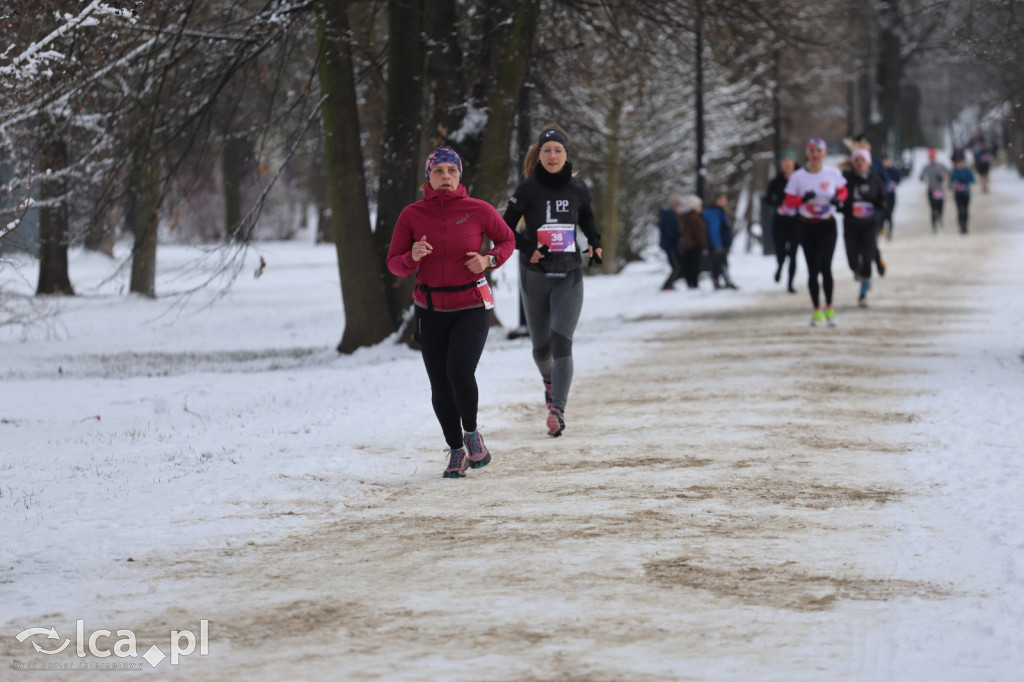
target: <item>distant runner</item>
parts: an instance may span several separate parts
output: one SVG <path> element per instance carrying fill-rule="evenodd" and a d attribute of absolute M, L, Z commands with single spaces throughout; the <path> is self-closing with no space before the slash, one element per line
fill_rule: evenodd
<path fill-rule="evenodd" d="M 769 183 L 764 199 L 765 203 L 774 208 L 771 224 L 772 234 L 776 252 L 777 268 L 774 275 L 774 280 L 779 283 L 787 258 L 789 259 L 787 285 L 788 293 L 796 293 L 793 283 L 797 267 L 797 253 L 799 248 L 801 227 L 797 209 L 785 205 L 785 188 L 792 174 L 799 168 L 794 151 L 787 150 L 780 155 L 779 172 Z"/>
<path fill-rule="evenodd" d="M 931 213 L 931 224 L 933 233 L 937 233 L 938 228 L 943 226 L 943 220 L 942 216 L 944 205 L 946 179 L 949 177 L 949 169 L 937 161 L 937 154 L 935 149 L 928 149 L 928 155 L 929 163 L 921 170 L 920 179 L 925 182 Z"/>
<path fill-rule="evenodd" d="M 795 171 L 785 188 L 785 205 L 798 210 L 802 230 L 801 243 L 809 271 L 808 286 L 814 310 L 810 326 L 817 326 L 826 322 L 831 326 L 835 326 L 835 311 L 832 303 L 833 291 L 833 281 L 831 263 L 837 240 L 837 228 L 834 215 L 848 195 L 845 179 L 839 170 L 823 164 L 827 149 L 826 143 L 821 138 L 813 138 L 806 144 L 807 166 Z M 820 296 L 823 290 L 826 308 L 822 310 Z"/>
<path fill-rule="evenodd" d="M 950 186 L 953 190 L 958 214 L 958 222 L 960 233 L 966 235 L 968 231 L 968 209 L 971 195 L 970 186 L 976 182 L 973 172 L 966 165 L 963 152 L 959 152 L 953 156 L 955 167 L 950 176 Z"/>
<path fill-rule="evenodd" d="M 857 149 L 852 156 L 853 168 L 843 173 L 849 194 L 843 204 L 844 224 L 844 243 L 849 265 L 860 285 L 858 305 L 867 308 L 867 295 L 871 290 L 872 263 L 875 259 L 877 238 L 880 221 L 886 210 L 886 190 L 880 178 L 872 171 L 870 153 L 863 149 Z"/>

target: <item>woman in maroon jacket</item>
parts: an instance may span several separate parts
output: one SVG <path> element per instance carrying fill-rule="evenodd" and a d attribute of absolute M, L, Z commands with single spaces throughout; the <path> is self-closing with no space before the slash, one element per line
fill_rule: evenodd
<path fill-rule="evenodd" d="M 478 468 L 489 464 L 491 457 L 477 429 L 478 390 L 475 373 L 487 336 L 493 299 L 483 271 L 503 264 L 515 250 L 515 236 L 491 204 L 467 196 L 466 188 L 459 183 L 463 168 L 459 156 L 449 148 L 438 148 L 427 159 L 425 169 L 427 181 L 423 186 L 424 198 L 404 208 L 396 223 L 387 258 L 388 269 L 397 276 L 416 275 L 417 285 L 413 293 L 415 316 L 414 338 L 419 343 L 431 386 L 432 404 L 448 445 L 449 463 L 442 476 L 446 478 L 462 478 L 467 467 Z M 494 246 L 484 254 L 480 253 L 484 237 L 489 238 Z"/>

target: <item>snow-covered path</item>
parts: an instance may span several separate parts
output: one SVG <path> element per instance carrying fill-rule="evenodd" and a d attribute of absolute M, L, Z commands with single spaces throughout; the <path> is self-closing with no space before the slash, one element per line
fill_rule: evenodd
<path fill-rule="evenodd" d="M 287 533 L 236 537 L 228 546 L 177 547 L 132 558 L 126 591 L 138 595 L 115 605 L 89 629 L 126 623 L 158 644 L 168 631 L 210 621 L 209 653 L 159 670 L 182 679 L 511 680 L 1015 680 L 1024 664 L 1022 537 L 1012 492 L 1024 478 L 1013 452 L 984 438 L 983 412 L 1011 431 L 1017 403 L 999 400 L 1022 387 L 1020 325 L 994 318 L 1024 274 L 1005 254 L 1020 253 L 1022 235 L 994 195 L 976 201 L 971 236 L 931 235 L 918 203 L 907 195 L 895 241 L 882 243 L 889 268 L 866 311 L 855 307 L 855 287 L 839 247 L 834 267 L 839 327 L 811 329 L 805 283 L 796 297 L 774 290 L 741 290 L 726 307 L 643 309 L 625 319 L 641 347 L 617 357 L 618 339 L 602 351 L 582 351 L 564 438 L 546 438 L 539 381 L 483 377 L 482 424 L 495 461 L 462 481 L 441 480 L 441 453 L 428 463 L 417 453 L 436 428 L 424 411 L 406 431 L 380 431 L 372 441 L 357 425 L 338 457 L 416 459 L 415 465 L 393 468 L 344 505 L 312 504 L 302 524 Z M 529 362 L 525 343 L 493 339 L 486 362 Z M 1007 348 L 1018 357 L 1000 385 L 983 364 Z M 26 659 L 8 625 L 0 659 Z M 742 273 L 769 279 L 773 266 L 766 258 Z M 57 612 L 58 629 L 72 631 L 75 614 Z M 256 505 L 245 522 L 274 523 Z M 600 335 L 582 330 L 583 343 L 600 344 Z M 420 382 L 413 401 L 428 402 Z M 965 499 L 973 487 L 985 500 Z"/>

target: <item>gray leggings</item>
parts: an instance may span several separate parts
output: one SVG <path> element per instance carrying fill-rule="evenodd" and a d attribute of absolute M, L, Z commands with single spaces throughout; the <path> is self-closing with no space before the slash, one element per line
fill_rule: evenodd
<path fill-rule="evenodd" d="M 577 270 L 561 278 L 547 277 L 545 273 L 520 267 L 520 282 L 521 298 L 533 348 L 533 357 L 543 379 L 552 384 L 552 405 L 564 412 L 573 376 L 572 339 L 581 312 L 583 300 L 583 278 L 581 270 Z"/>

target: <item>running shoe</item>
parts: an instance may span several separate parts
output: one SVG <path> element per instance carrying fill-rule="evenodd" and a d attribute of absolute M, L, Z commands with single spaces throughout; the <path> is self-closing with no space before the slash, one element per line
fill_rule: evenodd
<path fill-rule="evenodd" d="M 820 309 L 815 309 L 813 313 L 812 318 L 810 325 L 813 327 L 815 327 L 825 322 L 825 316 L 824 312 Z"/>
<path fill-rule="evenodd" d="M 544 386 L 545 400 L 547 408 L 549 412 L 553 409 L 553 390 L 552 383 L 548 381 L 544 381 Z"/>
<path fill-rule="evenodd" d="M 867 308 L 868 306 L 866 295 L 863 294 L 859 296 L 858 301 L 858 306 L 862 308 Z"/>
<path fill-rule="evenodd" d="M 549 413 L 547 420 L 548 434 L 553 437 L 557 437 L 561 435 L 565 427 L 564 415 L 563 411 L 556 408 L 552 408 Z"/>
<path fill-rule="evenodd" d="M 831 305 L 826 308 L 824 312 L 824 316 L 828 324 L 828 326 L 832 327 L 836 326 L 835 317 L 835 310 Z"/>
<path fill-rule="evenodd" d="M 484 443 L 482 436 L 477 430 L 464 434 L 465 445 L 468 452 L 469 467 L 475 469 L 484 467 L 491 461 L 491 457 L 487 448 Z"/>
<path fill-rule="evenodd" d="M 464 447 L 448 449 L 450 456 L 449 463 L 443 474 L 443 478 L 458 478 L 465 477 L 465 471 L 469 462 L 467 453 Z"/>

